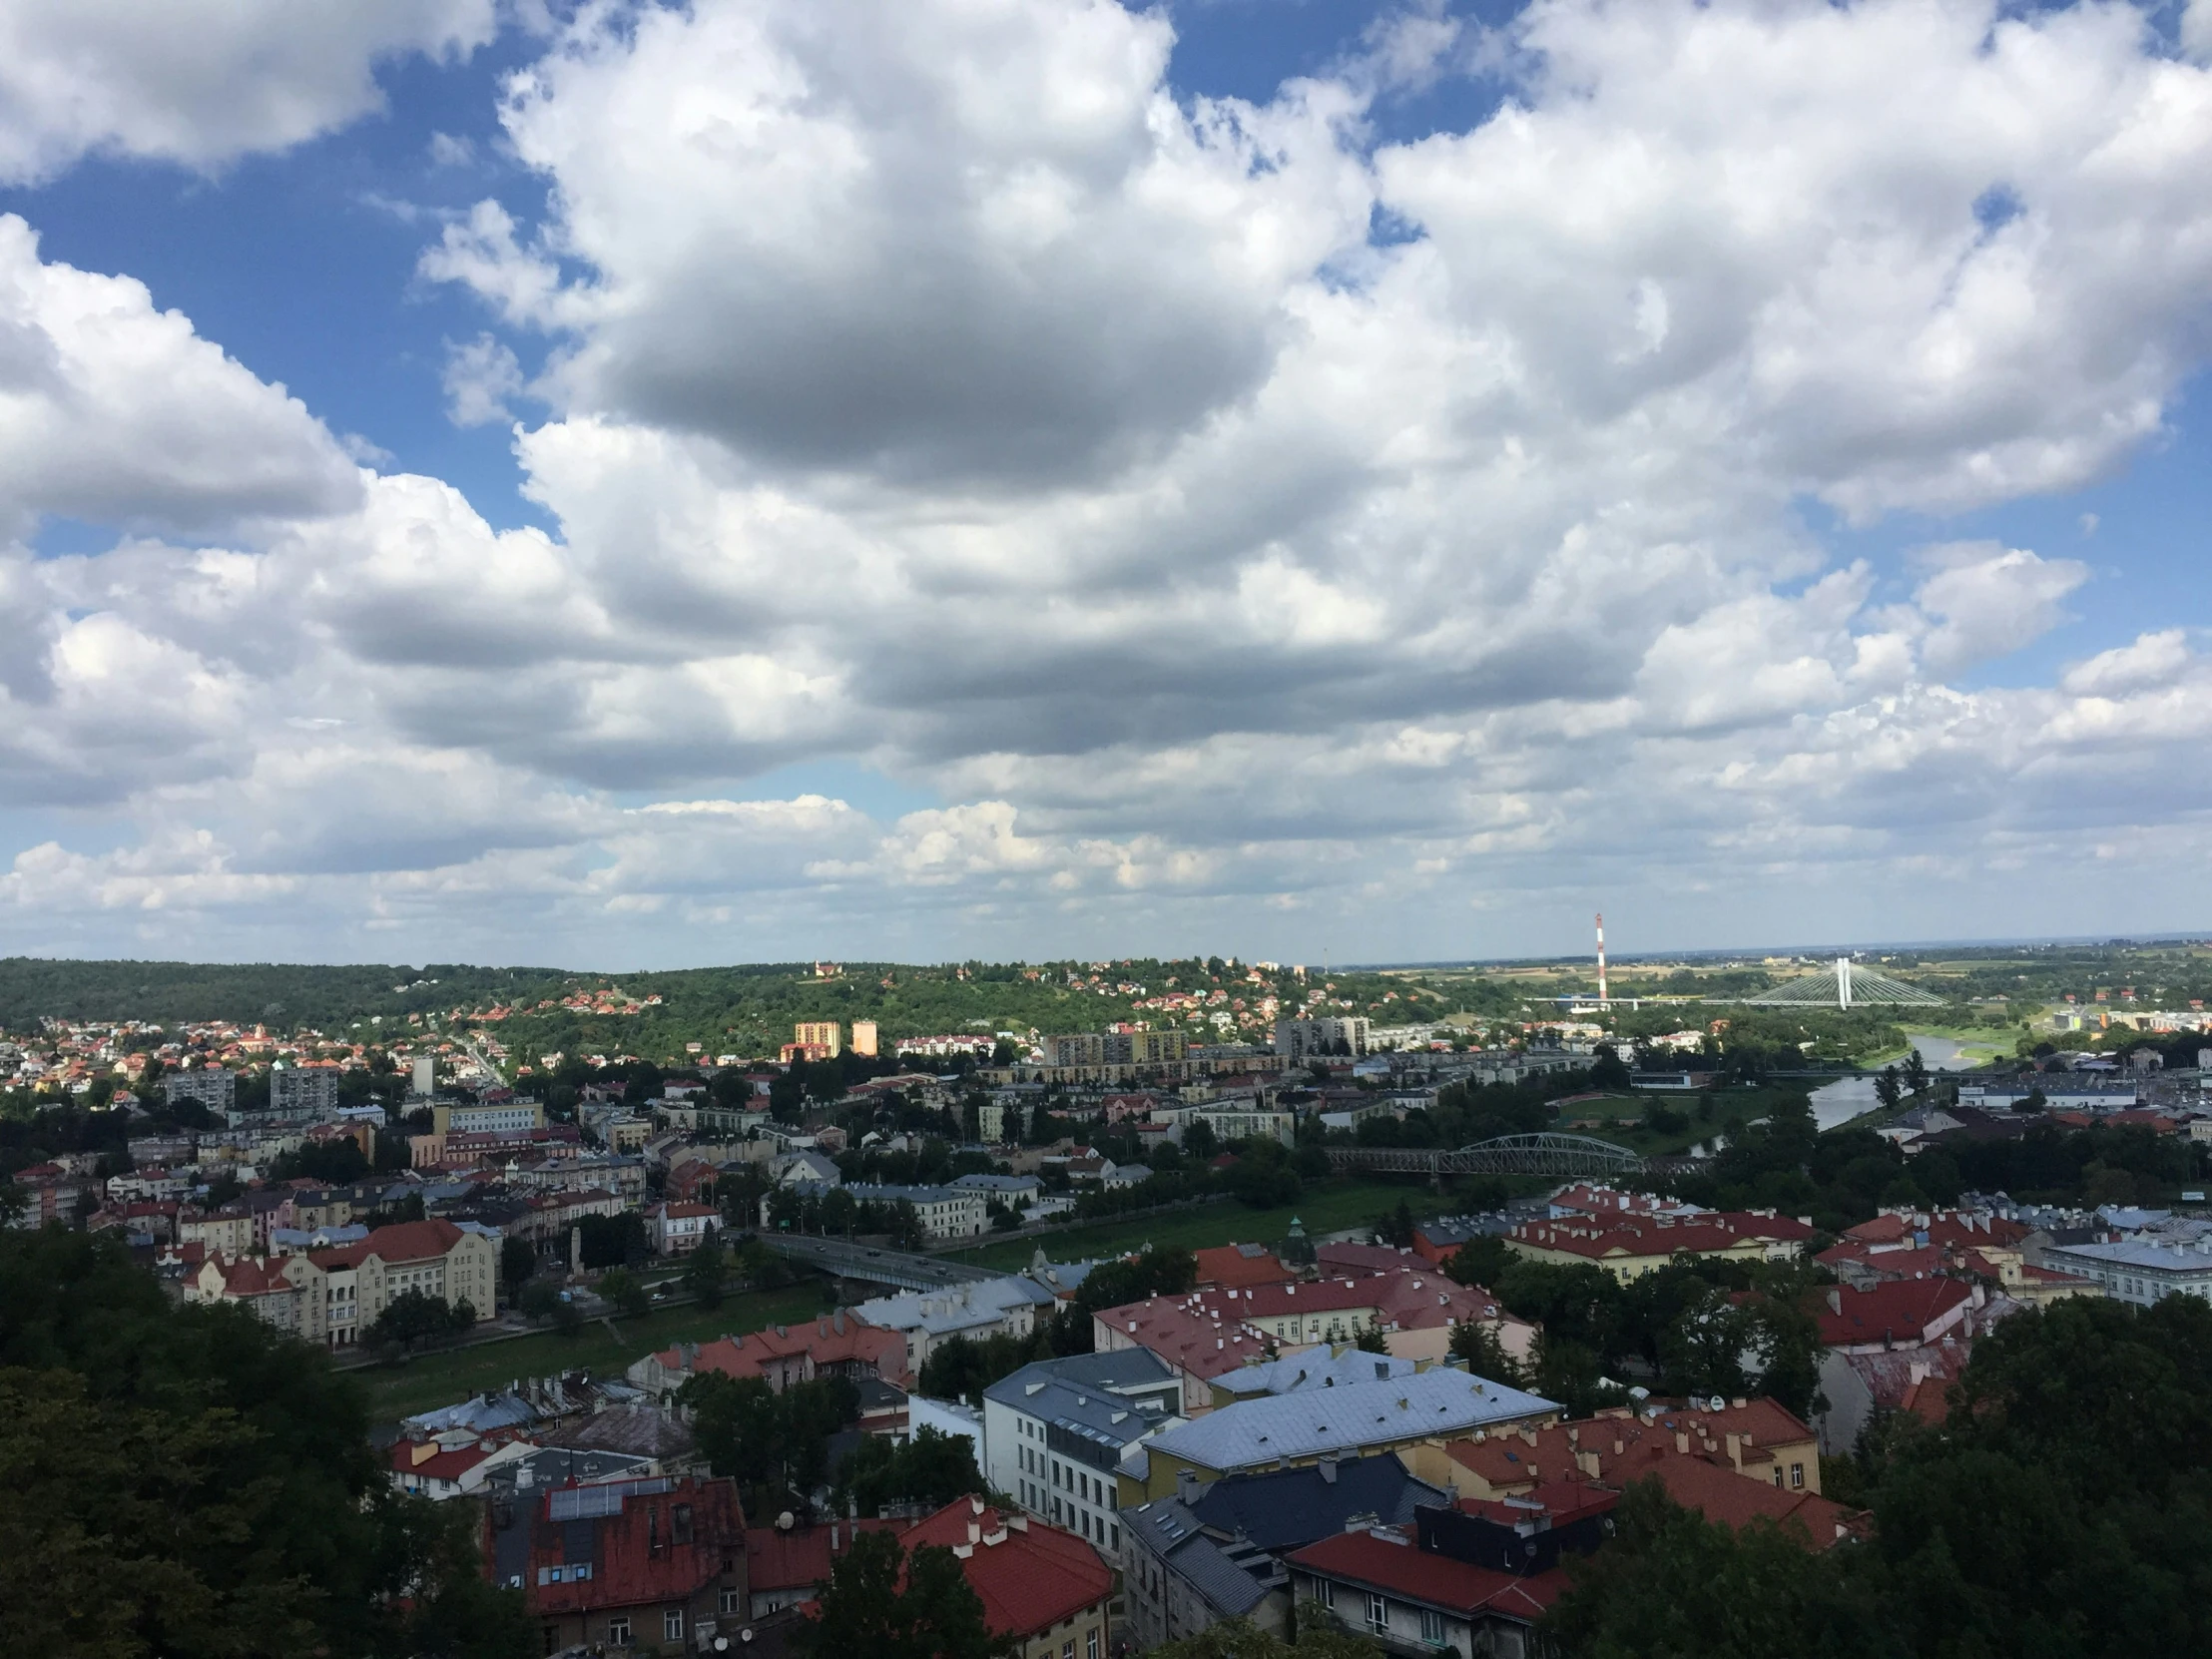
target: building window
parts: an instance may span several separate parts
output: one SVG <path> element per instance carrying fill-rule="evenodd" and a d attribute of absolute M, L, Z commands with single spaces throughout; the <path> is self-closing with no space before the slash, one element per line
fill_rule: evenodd
<path fill-rule="evenodd" d="M 606 1637 L 610 1643 L 619 1646 L 628 1646 L 631 1641 L 631 1621 L 627 1615 L 619 1615 L 609 1618 Z"/>
<path fill-rule="evenodd" d="M 1087 1635 L 1086 1648 L 1086 1659 L 1100 1659 L 1100 1638 L 1098 1629 L 1094 1626 Z"/>
<path fill-rule="evenodd" d="M 1335 1587 L 1333 1581 L 1323 1579 L 1315 1581 L 1317 1597 L 1324 1608 L 1333 1610 L 1335 1605 L 1334 1591 Z"/>
<path fill-rule="evenodd" d="M 1801 1462 L 1791 1464 L 1790 1472 L 1791 1478 L 1790 1483 L 1793 1488 L 1802 1488 L 1805 1484 L 1805 1465 Z"/>
<path fill-rule="evenodd" d="M 682 1610 L 664 1611 L 664 1641 L 681 1641 L 684 1634 L 685 1616 Z"/>
<path fill-rule="evenodd" d="M 1420 1614 L 1420 1635 L 1423 1642 L 1435 1646 L 1446 1645 L 1445 1623 L 1442 1614 L 1431 1609 L 1421 1609 Z"/>
<path fill-rule="evenodd" d="M 741 1612 L 741 1592 L 734 1588 L 724 1588 L 720 1591 L 719 1612 L 725 1615 L 733 1615 Z"/>
<path fill-rule="evenodd" d="M 1368 1624 L 1371 1629 L 1381 1631 L 1387 1628 L 1387 1603 L 1382 1595 L 1370 1593 L 1368 1600 Z"/>

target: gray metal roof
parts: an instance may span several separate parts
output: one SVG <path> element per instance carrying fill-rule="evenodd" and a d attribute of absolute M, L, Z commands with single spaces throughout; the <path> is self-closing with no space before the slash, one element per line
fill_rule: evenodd
<path fill-rule="evenodd" d="M 1240 1552 L 1267 1573 L 1261 1577 L 1208 1534 L 1191 1511 L 1171 1498 L 1121 1512 L 1122 1524 L 1134 1537 L 1189 1581 L 1221 1618 L 1246 1616 L 1265 1599 L 1273 1579 L 1282 1576 L 1271 1559 L 1255 1552 Z"/>
<path fill-rule="evenodd" d="M 1448 1492 L 1413 1477 L 1392 1453 L 1341 1459 L 1333 1471 L 1318 1465 L 1222 1478 L 1204 1487 L 1189 1507 L 1201 1522 L 1220 1533 L 1245 1536 L 1269 1551 L 1292 1550 L 1343 1531 L 1351 1517 L 1372 1514 L 1384 1524 L 1411 1525 L 1415 1508 L 1449 1503 Z"/>
<path fill-rule="evenodd" d="M 1434 1435 L 1459 1434 L 1479 1426 L 1557 1411 L 1557 1402 L 1455 1370 L 1441 1368 L 1416 1376 L 1237 1401 L 1162 1433 L 1152 1444 L 1200 1467 L 1228 1472 Z"/>
<path fill-rule="evenodd" d="M 1172 1408 L 1156 1403 L 1162 1394 L 1175 1399 L 1178 1386 L 1174 1372 L 1149 1351 L 1131 1350 L 1034 1363 L 985 1389 L 985 1397 L 1040 1419 L 1116 1454 L 1173 1418 Z M 1129 1395 L 1132 1388 L 1145 1389 L 1154 1402 L 1142 1404 Z"/>
<path fill-rule="evenodd" d="M 2212 1250 L 2203 1246 L 2183 1247 L 2138 1240 L 2119 1243 L 2045 1247 L 2046 1264 L 2053 1258 L 2062 1259 L 2060 1263 L 2080 1261 L 2112 1266 L 2173 1273 L 2212 1274 Z"/>

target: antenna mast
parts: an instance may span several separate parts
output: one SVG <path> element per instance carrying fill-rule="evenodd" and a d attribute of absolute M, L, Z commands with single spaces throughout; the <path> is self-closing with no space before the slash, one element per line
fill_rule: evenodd
<path fill-rule="evenodd" d="M 1602 915 L 1601 911 L 1595 915 L 1596 933 L 1598 998 L 1601 1005 L 1609 1003 Z"/>

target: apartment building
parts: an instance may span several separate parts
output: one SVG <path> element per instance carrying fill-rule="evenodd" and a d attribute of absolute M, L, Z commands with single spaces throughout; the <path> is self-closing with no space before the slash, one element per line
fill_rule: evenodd
<path fill-rule="evenodd" d="M 196 1101 L 212 1113 L 227 1116 L 235 1109 L 237 1074 L 220 1067 L 206 1067 L 198 1070 L 166 1072 L 157 1083 L 167 1101 L 174 1103 L 187 1099 Z"/>
<path fill-rule="evenodd" d="M 318 1121 L 335 1116 L 338 1104 L 338 1089 L 341 1071 L 335 1061 L 305 1061 L 290 1065 L 278 1064 L 270 1073 L 270 1112 L 272 1116 L 298 1121 Z"/>
<path fill-rule="evenodd" d="M 439 1219 L 376 1228 L 358 1243 L 275 1258 L 209 1256 L 183 1287 L 186 1302 L 241 1302 L 276 1327 L 334 1349 L 353 1346 L 396 1296 L 415 1290 L 452 1305 L 468 1302 L 480 1324 L 495 1319 L 499 1247 L 494 1235 Z"/>
<path fill-rule="evenodd" d="M 1362 1057 L 1371 1049 L 1372 1022 L 1365 1016 L 1278 1020 L 1275 1029 L 1276 1054 L 1293 1063 L 1319 1056 Z"/>
<path fill-rule="evenodd" d="M 1174 1369 L 1143 1349 L 1034 1362 L 984 1389 L 983 1438 L 990 1489 L 1011 1494 L 1031 1514 L 1076 1532 L 1112 1559 L 1119 1559 L 1122 1545 L 1114 1469 L 1134 1445 L 1180 1419 L 1181 1383 Z"/>

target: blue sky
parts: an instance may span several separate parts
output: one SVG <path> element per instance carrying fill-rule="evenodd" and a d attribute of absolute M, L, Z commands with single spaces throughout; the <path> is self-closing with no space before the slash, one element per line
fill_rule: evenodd
<path fill-rule="evenodd" d="M 0 93 L 0 204 L 38 237 L 15 323 L 58 350 L 89 433 L 62 468 L 0 426 L 19 558 L 0 594 L 22 649 L 0 805 L 0 949 L 683 961 L 800 953 L 1020 954 L 1196 947 L 1369 959 L 1575 948 L 1589 908 L 1634 917 L 1651 948 L 1795 939 L 2173 929 L 2204 855 L 2204 526 L 2212 520 L 2212 276 L 2199 163 L 2212 157 L 2212 0 L 2145 14 L 1943 4 L 1474 7 L 1213 0 L 1141 15 L 1078 0 L 957 14 L 921 0 L 862 21 L 767 0 L 555 11 L 469 0 L 362 1 L 317 20 L 257 3 L 202 40 L 135 39 L 122 6 L 28 16 Z M 477 383 L 508 415 L 463 425 L 451 353 L 475 341 L 514 370 Z M 82 333 L 72 271 L 144 283 L 113 331 Z M 160 356 L 161 311 L 232 360 Z M 182 458 L 178 422 L 203 425 L 215 460 Z M 2078 81 L 2064 108 L 2036 104 L 2036 76 Z"/>

